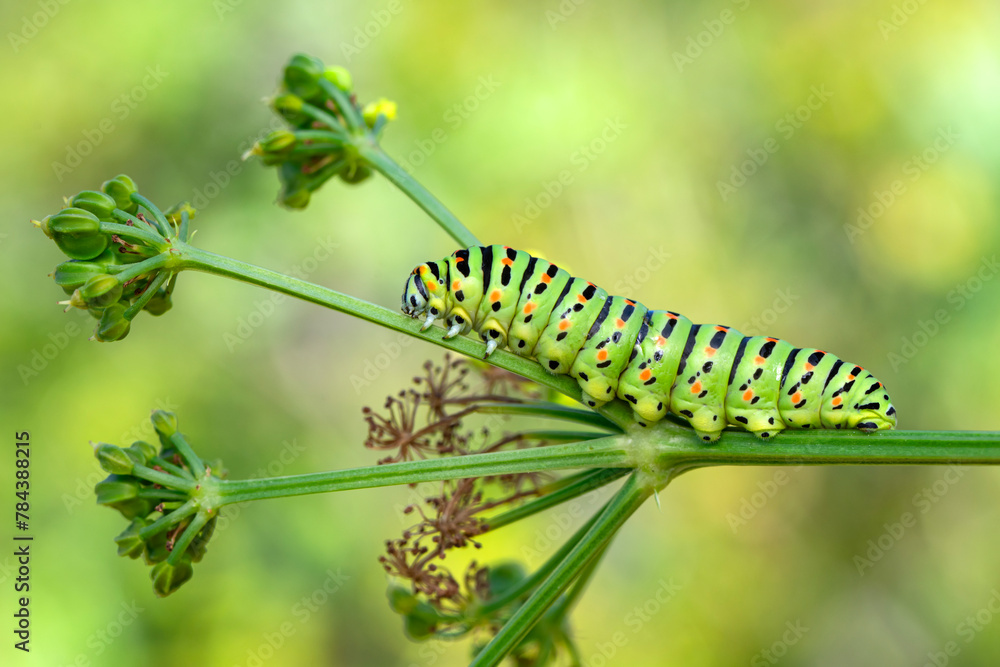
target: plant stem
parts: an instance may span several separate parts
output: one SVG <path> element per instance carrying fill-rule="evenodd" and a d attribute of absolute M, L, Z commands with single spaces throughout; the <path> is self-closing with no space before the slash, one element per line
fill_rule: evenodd
<path fill-rule="evenodd" d="M 409 197 L 434 220 L 463 248 L 482 245 L 472 233 L 442 203 L 400 166 L 374 142 L 358 142 L 357 147 L 360 155 Z"/>
<path fill-rule="evenodd" d="M 629 465 L 630 455 L 619 436 L 576 443 L 398 463 L 292 476 L 232 481 L 225 480 L 217 482 L 220 505 L 267 498 L 282 497 L 393 485 L 547 470 L 598 467 L 624 467 Z"/>
<path fill-rule="evenodd" d="M 495 667 L 513 650 L 556 600 L 598 554 L 623 524 L 651 493 L 651 489 L 639 484 L 634 474 L 600 513 L 596 521 L 565 558 L 508 621 L 483 651 L 478 654 L 469 667 Z"/>
<path fill-rule="evenodd" d="M 289 276 L 177 242 L 175 246 L 176 257 L 170 267 L 192 269 L 235 279 L 296 297 L 421 339 L 468 356 L 482 358 L 486 347 L 483 343 L 467 337 L 443 338 L 443 333 L 439 327 L 420 332 L 421 322 L 399 313 L 348 295 Z M 550 375 L 534 361 L 503 350 L 497 350 L 487 359 L 489 363 L 556 390 L 576 400 L 581 400 L 581 391 L 576 381 L 567 376 Z M 613 401 L 599 410 L 609 420 L 620 426 L 634 423 L 630 411 L 621 401 Z"/>
<path fill-rule="evenodd" d="M 583 472 L 563 478 L 540 489 L 540 496 L 521 505 L 490 518 L 484 519 L 490 532 L 578 497 L 603 486 L 631 472 L 629 468 L 602 468 Z"/>

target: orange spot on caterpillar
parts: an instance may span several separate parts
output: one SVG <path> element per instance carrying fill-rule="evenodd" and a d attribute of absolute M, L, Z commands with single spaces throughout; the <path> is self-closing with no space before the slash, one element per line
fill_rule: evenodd
<path fill-rule="evenodd" d="M 778 342 L 778 339 L 777 339 L 769 337 L 765 339 L 770 342 Z"/>
<path fill-rule="evenodd" d="M 491 293 L 490 298 L 491 302 L 496 302 L 500 300 L 502 295 L 501 290 L 496 289 Z"/>
<path fill-rule="evenodd" d="M 798 403 L 802 400 L 802 396 L 801 392 L 796 392 L 792 395 L 791 399 L 793 404 L 797 404 Z"/>
<path fill-rule="evenodd" d="M 805 365 L 805 369 L 806 371 L 810 371 L 814 369 L 815 367 L 814 365 L 806 361 Z"/>
<path fill-rule="evenodd" d="M 753 390 L 749 389 L 747 390 L 746 390 L 742 396 L 742 399 L 746 402 L 747 402 L 751 401 L 754 396 L 754 394 Z"/>
<path fill-rule="evenodd" d="M 849 374 L 847 380 L 850 381 L 855 379 L 855 375 L 853 374 Z"/>
<path fill-rule="evenodd" d="M 667 339 L 661 336 L 658 336 L 656 341 L 657 345 L 657 346 L 661 347 L 666 346 L 667 342 Z"/>
<path fill-rule="evenodd" d="M 452 286 L 452 290 L 455 291 L 459 291 L 461 288 L 461 282 L 458 280 L 454 280 Z"/>
<path fill-rule="evenodd" d="M 629 299 L 625 299 L 626 303 L 629 305 L 634 306 L 635 304 L 635 302 Z"/>
<path fill-rule="evenodd" d="M 432 280 L 428 280 L 425 284 L 428 294 L 433 293 L 437 286 L 437 282 Z"/>
<path fill-rule="evenodd" d="M 668 318 L 671 319 L 675 320 L 679 318 L 678 317 L 677 314 L 672 313 L 668 313 Z"/>
<path fill-rule="evenodd" d="M 693 384 L 690 389 L 692 394 L 697 394 L 701 393 L 702 389 L 702 383 L 699 381 Z"/>
<path fill-rule="evenodd" d="M 459 262 L 466 261 L 466 258 L 461 256 L 457 256 L 456 254 L 456 260 L 455 258 L 456 263 Z"/>
<path fill-rule="evenodd" d="M 582 294 L 579 294 L 578 293 L 577 298 L 580 303 L 585 303 L 589 300 Z"/>
<path fill-rule="evenodd" d="M 605 349 L 603 349 L 598 351 L 596 357 L 598 361 L 602 361 L 606 360 L 608 356 L 608 351 Z"/>
<path fill-rule="evenodd" d="M 704 349 L 706 356 L 711 357 L 715 354 L 717 350 L 716 349 L 709 346 Z"/>
<path fill-rule="evenodd" d="M 506 266 L 510 266 L 513 264 L 513 260 L 509 258 L 506 257 L 501 260 L 502 264 Z"/>
<path fill-rule="evenodd" d="M 523 310 L 524 314 L 530 314 L 536 309 L 538 304 L 535 302 L 530 301 L 525 305 Z"/>
<path fill-rule="evenodd" d="M 765 363 L 765 358 L 761 356 L 757 355 L 755 359 L 755 364 L 757 365 L 761 365 Z"/>
<path fill-rule="evenodd" d="M 618 318 L 615 323 L 617 328 L 622 328 L 625 326 L 625 322 L 622 319 Z"/>
<path fill-rule="evenodd" d="M 652 375 L 651 370 L 647 368 L 642 371 L 639 376 L 640 380 L 644 381 L 648 380 L 651 376 Z"/>
<path fill-rule="evenodd" d="M 723 332 L 728 330 L 728 327 L 718 325 L 714 327 L 716 331 L 721 331 Z"/>
<path fill-rule="evenodd" d="M 842 397 L 839 396 L 834 398 L 831 402 L 833 406 L 837 406 L 842 404 L 843 400 Z"/>
<path fill-rule="evenodd" d="M 566 319 L 562 319 L 557 326 L 560 331 L 565 331 L 570 328 L 571 324 L 570 320 Z"/>
<path fill-rule="evenodd" d="M 547 274 L 543 274 L 541 277 L 541 282 L 547 284 L 551 282 L 551 278 Z"/>

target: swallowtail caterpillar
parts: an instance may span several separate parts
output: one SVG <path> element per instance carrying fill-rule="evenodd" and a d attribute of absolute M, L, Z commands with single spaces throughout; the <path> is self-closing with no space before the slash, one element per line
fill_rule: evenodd
<path fill-rule="evenodd" d="M 443 318 L 449 338 L 475 330 L 486 344 L 486 356 L 504 345 L 517 355 L 532 358 L 553 374 L 568 374 L 579 381 L 585 403 L 595 408 L 616 397 L 628 401 L 638 421 L 644 425 L 664 418 L 669 411 L 686 419 L 704 441 L 715 442 L 727 426 L 739 427 L 767 440 L 786 428 L 858 429 L 868 432 L 896 427 L 896 412 L 882 383 L 864 369 L 821 350 L 797 347 L 777 338 L 744 335 L 729 326 L 693 324 L 687 317 L 670 311 L 650 310 L 637 301 L 614 295 L 544 260 L 505 246 L 495 245 L 461 249 L 445 260 L 424 263 L 414 269 L 406 283 L 402 297 L 403 313 L 424 321 L 422 331 Z"/>

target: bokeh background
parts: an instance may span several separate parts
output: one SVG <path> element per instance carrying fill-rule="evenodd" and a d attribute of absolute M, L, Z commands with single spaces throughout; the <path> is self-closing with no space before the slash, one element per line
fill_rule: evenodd
<path fill-rule="evenodd" d="M 174 409 L 199 451 L 223 458 L 233 477 L 369 465 L 360 410 L 402 387 L 439 350 L 301 302 L 270 303 L 265 291 L 204 275 L 182 275 L 171 312 L 158 320 L 142 314 L 121 344 L 87 342 L 92 324 L 82 312 L 62 313 L 49 274 L 61 255 L 27 220 L 56 210 L 66 196 L 125 171 L 156 202 L 196 201 L 199 246 L 269 267 L 305 270 L 313 281 L 392 307 L 412 265 L 453 251 L 451 240 L 384 180 L 324 187 L 304 214 L 275 207 L 275 174 L 238 156 L 273 122 L 263 102 L 290 53 L 304 51 L 351 68 L 362 100 L 385 95 L 400 105 L 383 143 L 484 240 L 535 250 L 602 285 L 689 316 L 832 350 L 871 369 L 890 389 L 904 429 L 1000 429 L 1000 301 L 998 211 L 1000 204 L 1000 9 L 995 2 L 604 2 L 577 0 L 469 4 L 404 0 L 334 3 L 238 1 L 140 3 L 12 1 L 0 7 L 2 116 L 2 423 L 8 448 L 14 431 L 30 430 L 33 444 L 33 641 L 30 657 L 2 646 L 5 665 L 463 665 L 468 646 L 408 643 L 384 599 L 385 579 L 376 561 L 384 540 L 399 533 L 403 488 L 267 502 L 246 508 L 214 539 L 192 582 L 168 600 L 154 599 L 144 565 L 115 557 L 112 539 L 124 526 L 117 514 L 94 505 L 90 489 L 100 476 L 87 441 L 128 442 L 151 435 L 146 417 L 154 407 Z M 954 641 L 952 664 L 995 664 L 1000 658 L 1000 618 L 982 610 L 1000 599 L 1000 470 L 931 468 L 707 470 L 682 477 L 628 523 L 573 617 L 580 649 L 588 665 L 923 665 Z M 552 513 L 489 537 L 488 557 L 525 556 L 532 567 L 567 533 Z M 0 555 L 4 618 L 11 609 L 13 558 Z M 10 448 L 3 458 L 4 517 L 12 515 Z M 916 520 L 897 540 L 888 529 L 909 511 Z M 661 585 L 678 587 L 668 602 L 650 604 Z M 312 262 L 316 249 L 333 247 L 329 260 Z"/>

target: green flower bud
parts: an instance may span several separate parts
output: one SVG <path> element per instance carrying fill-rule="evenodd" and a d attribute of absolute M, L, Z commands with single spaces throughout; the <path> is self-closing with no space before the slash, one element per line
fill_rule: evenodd
<path fill-rule="evenodd" d="M 131 200 L 131 195 L 137 192 L 137 188 L 133 180 L 128 176 L 124 174 L 120 174 L 114 178 L 104 182 L 101 189 L 115 201 L 116 207 L 128 213 L 133 214 L 138 211 L 138 205 Z"/>
<path fill-rule="evenodd" d="M 143 457 L 143 466 L 149 461 L 157 456 L 158 450 L 154 445 L 144 441 L 135 441 L 128 449 L 136 452 Z"/>
<path fill-rule="evenodd" d="M 362 113 L 364 119 L 369 128 L 373 128 L 379 115 L 385 116 L 386 121 L 391 121 L 395 119 L 397 114 L 397 106 L 395 102 L 384 98 L 369 103 L 363 108 Z"/>
<path fill-rule="evenodd" d="M 107 504 L 107 506 L 118 511 L 126 520 L 131 520 L 148 516 L 152 512 L 156 502 L 150 499 L 144 498 L 135 498 L 130 500 Z"/>
<path fill-rule="evenodd" d="M 347 183 L 354 184 L 360 183 L 372 175 L 372 169 L 365 165 L 357 163 L 353 165 L 349 165 L 339 172 L 340 178 Z"/>
<path fill-rule="evenodd" d="M 178 431 L 178 424 L 177 419 L 174 413 L 162 410 L 155 410 L 150 417 L 155 430 L 160 438 L 161 442 L 165 448 L 171 447 L 170 438 Z"/>
<path fill-rule="evenodd" d="M 122 285 L 115 277 L 109 274 L 101 274 L 88 279 L 74 294 L 74 298 L 89 308 L 104 308 L 119 301 L 122 295 Z M 78 305 L 71 300 L 71 305 Z"/>
<path fill-rule="evenodd" d="M 150 300 L 143 309 L 155 316 L 159 316 L 171 309 L 172 305 L 171 295 L 161 288 Z"/>
<path fill-rule="evenodd" d="M 105 274 L 106 270 L 105 266 L 95 261 L 69 260 L 58 265 L 53 275 L 56 284 L 71 291 L 80 287 L 90 279 L 96 276 Z"/>
<path fill-rule="evenodd" d="M 302 54 L 297 54 L 291 58 L 284 71 L 284 84 L 289 91 L 304 98 L 313 97 L 319 90 L 317 81 L 324 72 L 323 63 L 316 58 Z"/>
<path fill-rule="evenodd" d="M 164 561 L 169 556 L 171 552 L 167 547 L 167 541 L 168 531 L 163 531 L 151 537 L 150 537 L 145 546 L 145 550 L 142 554 L 147 565 L 152 565 Z"/>
<path fill-rule="evenodd" d="M 526 576 L 524 569 L 519 563 L 513 562 L 507 562 L 489 568 L 488 575 L 489 589 L 490 597 L 499 597 L 509 590 L 513 588 L 522 581 Z"/>
<path fill-rule="evenodd" d="M 290 131 L 281 129 L 274 131 L 257 144 L 260 150 L 260 154 L 278 154 L 285 153 L 293 149 L 298 142 L 296 135 Z"/>
<path fill-rule="evenodd" d="M 90 260 L 101 254 L 108 246 L 110 239 L 99 231 L 100 220 L 90 212 L 83 209 L 70 207 L 61 211 L 47 220 L 47 226 L 56 245 L 71 259 Z"/>
<path fill-rule="evenodd" d="M 434 635 L 437 623 L 436 619 L 429 618 L 422 615 L 413 614 L 404 615 L 404 632 L 408 638 L 414 641 L 420 641 L 425 640 Z"/>
<path fill-rule="evenodd" d="M 50 215 L 42 219 L 41 221 L 32 219 L 30 222 L 35 226 L 40 229 L 45 233 L 48 238 L 53 238 L 53 233 L 50 227 L 50 221 L 52 216 Z"/>
<path fill-rule="evenodd" d="M 117 552 L 119 556 L 126 556 L 133 559 L 139 558 L 144 552 L 146 545 L 140 537 L 138 532 L 143 528 L 148 526 L 150 522 L 142 518 L 136 518 L 130 524 L 126 530 L 116 536 L 114 540 L 118 546 Z"/>
<path fill-rule="evenodd" d="M 112 474 L 94 486 L 98 504 L 111 506 L 117 503 L 134 499 L 138 497 L 139 483 L 134 477 Z"/>
<path fill-rule="evenodd" d="M 154 591 L 158 597 L 165 597 L 169 595 L 190 579 L 193 573 L 193 569 L 189 560 L 182 558 L 176 566 L 164 561 L 156 564 L 151 571 Z"/>
<path fill-rule="evenodd" d="M 122 448 L 106 443 L 100 443 L 95 450 L 95 454 L 102 469 L 111 474 L 120 475 L 128 475 L 132 473 L 135 462 Z"/>
<path fill-rule="evenodd" d="M 274 97 L 271 101 L 271 106 L 274 111 L 285 119 L 290 123 L 297 126 L 305 126 L 312 121 L 302 113 L 303 98 L 291 94 L 285 93 Z"/>
<path fill-rule="evenodd" d="M 112 342 L 120 340 L 127 336 L 130 330 L 130 321 L 124 317 L 126 306 L 121 303 L 116 303 L 105 308 L 101 316 L 95 336 L 96 340 L 100 342 Z"/>
<path fill-rule="evenodd" d="M 72 206 L 88 211 L 101 220 L 108 221 L 113 221 L 112 211 L 117 207 L 116 200 L 104 192 L 92 191 L 82 191 L 72 199 Z"/>
<path fill-rule="evenodd" d="M 207 545 L 214 532 L 216 524 L 216 518 L 211 518 L 190 543 L 187 554 L 191 559 L 193 563 L 200 562 L 207 551 Z"/>
<path fill-rule="evenodd" d="M 341 90 L 348 93 L 352 90 L 353 84 L 352 77 L 349 71 L 343 67 L 335 66 L 327 68 L 323 73 L 323 77 L 335 85 Z"/>
<path fill-rule="evenodd" d="M 401 614 L 408 614 L 415 610 L 418 603 L 417 597 L 408 589 L 398 586 L 391 586 L 387 592 L 390 608 L 395 612 Z"/>

